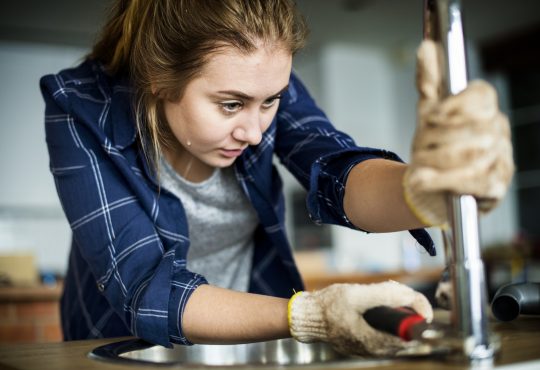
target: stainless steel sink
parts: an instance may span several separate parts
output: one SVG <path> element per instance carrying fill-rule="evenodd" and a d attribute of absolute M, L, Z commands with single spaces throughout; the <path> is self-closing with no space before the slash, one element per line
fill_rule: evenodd
<path fill-rule="evenodd" d="M 212 345 L 176 346 L 171 349 L 151 344 L 138 339 L 113 343 L 96 348 L 88 355 L 94 359 L 123 363 L 169 366 L 182 369 L 197 368 L 247 368 L 298 367 L 321 368 L 352 368 L 377 366 L 390 364 L 392 360 L 380 359 L 368 359 L 348 357 L 343 356 L 336 352 L 329 346 L 323 343 L 304 344 L 292 339 L 285 339 L 256 343 L 229 345 Z"/>

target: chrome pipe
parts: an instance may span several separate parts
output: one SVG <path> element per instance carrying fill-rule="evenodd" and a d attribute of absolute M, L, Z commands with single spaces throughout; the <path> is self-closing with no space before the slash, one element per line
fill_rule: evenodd
<path fill-rule="evenodd" d="M 488 317 L 488 305 L 483 262 L 481 258 L 479 238 L 478 214 L 476 200 L 472 195 L 448 195 L 449 229 L 443 231 L 444 235 L 446 257 L 453 289 L 451 316 L 452 326 L 455 333 L 462 342 L 461 350 L 463 355 L 470 360 L 488 359 L 493 357 L 497 348 L 493 335 L 489 332 Z M 459 0 L 424 0 L 424 38 L 430 38 L 439 43 L 439 62 L 443 67 L 443 90 L 449 95 L 457 94 L 466 88 L 468 79 L 463 29 L 461 13 L 461 5 Z"/>

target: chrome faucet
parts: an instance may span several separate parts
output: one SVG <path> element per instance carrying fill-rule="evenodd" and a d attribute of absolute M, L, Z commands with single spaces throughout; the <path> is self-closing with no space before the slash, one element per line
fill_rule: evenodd
<path fill-rule="evenodd" d="M 477 204 L 475 198 L 469 195 L 448 195 L 448 204 L 450 227 L 443 231 L 446 260 L 452 284 L 451 333 L 452 338 L 446 338 L 453 346 L 459 356 L 473 361 L 493 358 L 499 347 L 498 337 L 490 332 L 488 320 L 488 308 L 484 268 L 480 251 Z M 460 0 L 424 0 L 424 38 L 432 39 L 440 44 L 439 61 L 444 68 L 443 89 L 449 95 L 457 94 L 467 86 L 467 70 Z"/>

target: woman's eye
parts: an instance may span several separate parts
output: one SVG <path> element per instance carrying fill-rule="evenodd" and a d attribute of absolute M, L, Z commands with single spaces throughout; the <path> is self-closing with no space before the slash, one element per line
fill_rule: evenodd
<path fill-rule="evenodd" d="M 220 103 L 222 109 L 227 113 L 234 113 L 238 111 L 242 108 L 242 103 L 240 102 L 235 101 L 231 102 L 224 102 Z"/>
<path fill-rule="evenodd" d="M 273 97 L 265 101 L 262 106 L 267 109 L 273 106 L 276 102 L 280 100 L 281 96 L 275 96 L 277 97 Z"/>

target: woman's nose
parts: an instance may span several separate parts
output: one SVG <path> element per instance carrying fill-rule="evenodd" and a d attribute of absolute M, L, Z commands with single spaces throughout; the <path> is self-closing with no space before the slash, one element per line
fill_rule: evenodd
<path fill-rule="evenodd" d="M 233 136 L 236 140 L 247 143 L 250 145 L 255 145 L 259 144 L 262 138 L 262 118 L 259 112 L 254 112 L 244 116 L 240 118 L 242 120 L 238 125 L 233 131 Z"/>

